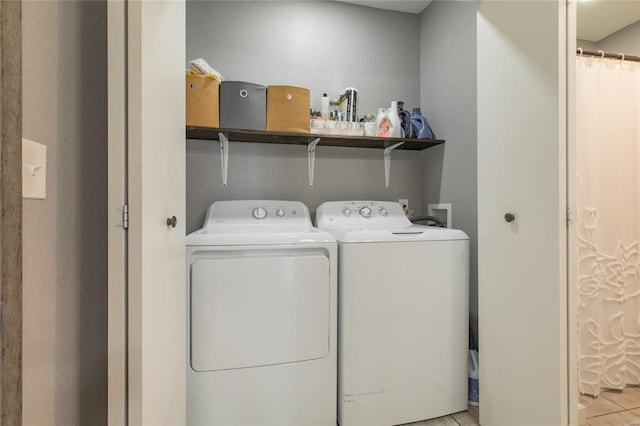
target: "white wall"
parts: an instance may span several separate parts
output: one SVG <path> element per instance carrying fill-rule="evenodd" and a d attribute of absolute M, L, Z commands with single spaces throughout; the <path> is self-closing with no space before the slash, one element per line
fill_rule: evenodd
<path fill-rule="evenodd" d="M 419 16 L 335 2 L 208 2 L 188 1 L 187 6 L 187 61 L 201 56 L 229 80 L 241 80 L 264 84 L 288 84 L 310 88 L 312 108 L 320 109 L 320 98 L 325 91 L 333 98 L 348 85 L 359 89 L 361 114 L 375 113 L 377 107 L 388 106 L 392 100 L 405 100 L 407 109 L 419 105 Z M 308 188 L 307 151 L 304 146 L 230 143 L 228 187 L 222 187 L 218 143 L 209 141 L 187 141 L 187 233 L 201 226 L 206 208 L 215 200 L 230 199 L 291 199 L 305 202 L 312 212 L 323 201 L 357 199 L 394 200 L 408 197 L 411 206 L 419 212 L 422 206 L 422 151 L 395 151 L 392 156 L 390 189 L 385 189 L 384 180 L 383 151 L 379 149 L 342 148 L 317 146 L 314 187 Z"/>
<path fill-rule="evenodd" d="M 23 136 L 47 145 L 47 200 L 23 200 L 23 424 L 28 425 L 106 425 L 107 358 L 106 211 L 106 3 L 95 1 L 23 1 Z"/>
<path fill-rule="evenodd" d="M 472 2 L 450 2 L 438 1 L 430 4 L 423 13 L 420 21 L 421 59 L 421 102 L 423 115 L 427 117 L 437 137 L 445 140 L 446 144 L 424 151 L 423 188 L 423 209 L 426 213 L 427 203 L 452 203 L 452 226 L 466 232 L 471 240 L 470 273 L 470 324 L 477 342 L 477 137 L 477 124 L 476 39 L 476 4 Z"/>

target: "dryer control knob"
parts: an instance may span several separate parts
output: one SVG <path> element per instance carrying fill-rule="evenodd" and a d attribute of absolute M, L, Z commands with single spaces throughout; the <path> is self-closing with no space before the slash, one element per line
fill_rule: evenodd
<path fill-rule="evenodd" d="M 371 209 L 370 208 L 365 206 L 366 207 L 362 207 L 359 211 L 360 215 L 364 217 L 370 217 L 371 213 Z"/>
<path fill-rule="evenodd" d="M 257 207 L 253 210 L 252 214 L 254 218 L 258 219 L 262 219 L 266 217 L 267 215 L 267 210 L 262 207 Z"/>
<path fill-rule="evenodd" d="M 349 217 L 351 214 L 352 213 L 350 209 L 349 208 L 345 208 L 344 210 L 343 208 L 343 212 L 344 216 L 345 216 Z"/>
<path fill-rule="evenodd" d="M 384 208 L 380 208 L 379 212 L 382 216 L 386 216 L 388 215 L 388 211 Z"/>
<path fill-rule="evenodd" d="M 283 217 L 285 215 L 285 211 L 281 208 L 278 208 L 276 211 L 276 215 L 279 217 Z"/>

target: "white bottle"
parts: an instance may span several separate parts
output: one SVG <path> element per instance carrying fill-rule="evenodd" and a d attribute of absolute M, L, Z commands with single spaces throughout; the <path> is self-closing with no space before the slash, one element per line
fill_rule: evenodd
<path fill-rule="evenodd" d="M 394 137 L 398 138 L 402 137 L 402 132 L 400 118 L 398 112 L 397 101 L 393 101 L 389 110 L 388 111 L 388 115 L 390 123 L 389 137 Z"/>
<path fill-rule="evenodd" d="M 321 106 L 321 111 L 322 119 L 324 120 L 328 120 L 330 119 L 329 114 L 329 97 L 328 99 L 327 93 L 324 93 L 322 97 Z"/>
<path fill-rule="evenodd" d="M 389 131 L 385 128 L 381 128 L 381 127 L 386 119 L 388 121 L 386 109 L 384 108 L 379 108 L 376 118 L 376 136 L 381 137 L 387 137 Z"/>

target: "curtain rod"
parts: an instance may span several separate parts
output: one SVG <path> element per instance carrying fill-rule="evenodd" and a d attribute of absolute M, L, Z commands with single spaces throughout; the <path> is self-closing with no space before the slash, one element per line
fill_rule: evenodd
<path fill-rule="evenodd" d="M 637 62 L 640 62 L 640 56 L 626 55 L 619 53 L 608 53 L 601 50 L 596 51 L 584 50 L 581 48 L 577 48 L 577 55 L 584 55 L 598 57 L 626 60 Z"/>

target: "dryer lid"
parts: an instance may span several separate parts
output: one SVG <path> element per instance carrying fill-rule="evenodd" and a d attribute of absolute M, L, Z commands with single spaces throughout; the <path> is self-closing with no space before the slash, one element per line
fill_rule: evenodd
<path fill-rule="evenodd" d="M 331 243 L 335 244 L 335 238 L 328 232 L 311 227 L 306 229 L 296 230 L 285 228 L 278 230 L 273 229 L 269 230 L 262 229 L 253 231 L 245 228 L 241 233 L 239 229 L 227 232 L 210 232 L 206 229 L 201 229 L 186 236 L 186 246 L 219 246 L 274 245 L 281 245 L 320 244 Z"/>

